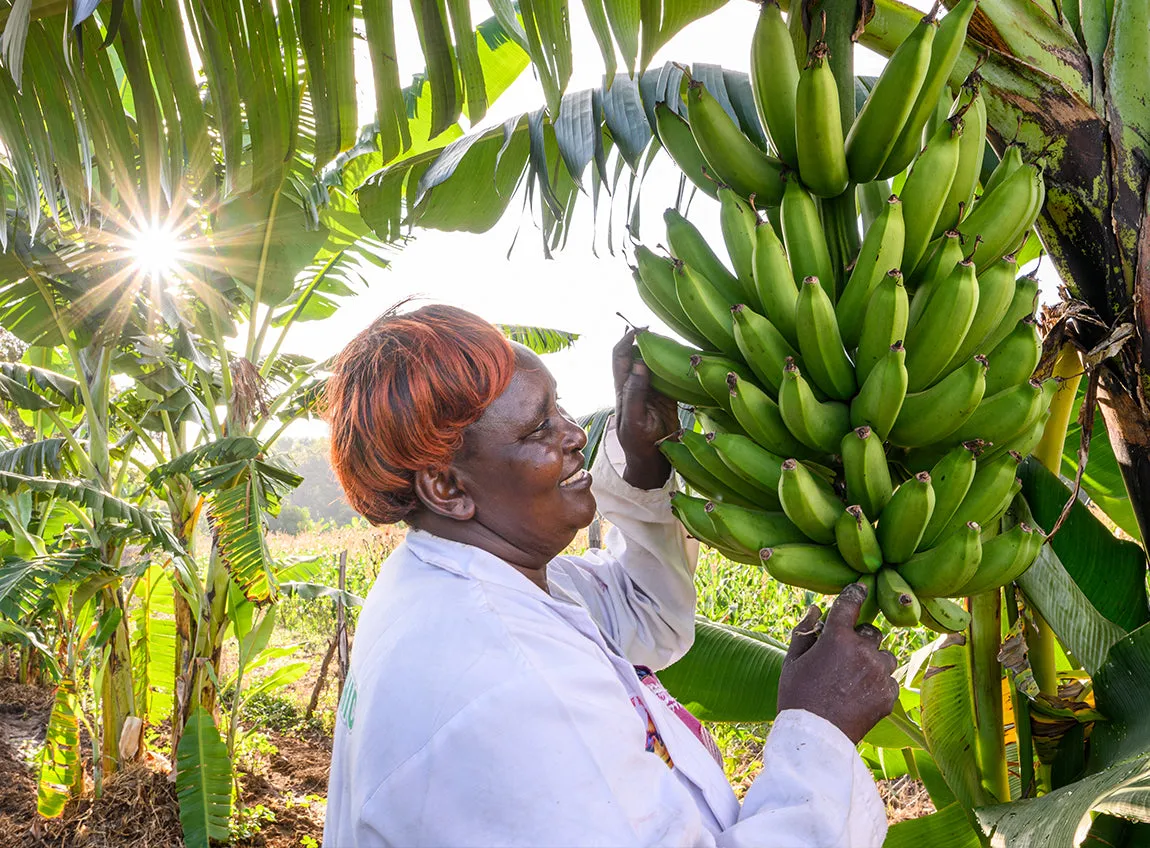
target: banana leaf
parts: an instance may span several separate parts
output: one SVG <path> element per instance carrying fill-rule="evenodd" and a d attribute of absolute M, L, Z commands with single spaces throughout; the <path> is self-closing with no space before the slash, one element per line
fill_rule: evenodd
<path fill-rule="evenodd" d="M 177 768 L 176 786 L 185 845 L 189 848 L 209 848 L 210 840 L 227 841 L 230 837 L 228 824 L 231 813 L 231 789 L 232 771 L 228 752 L 211 715 L 198 705 L 188 718 L 176 752 Z"/>
<path fill-rule="evenodd" d="M 56 691 L 53 708 L 47 727 L 45 745 L 41 755 L 37 797 L 37 811 L 42 817 L 53 818 L 62 815 L 67 801 L 79 795 L 83 787 L 83 768 L 80 752 L 78 713 L 79 708 L 74 682 L 68 678 L 60 681 Z"/>
<path fill-rule="evenodd" d="M 151 565 L 135 583 L 133 593 L 138 603 L 131 608 L 133 680 L 137 705 L 150 724 L 157 725 L 166 718 L 170 718 L 174 700 L 173 671 L 176 667 L 176 631 L 173 588 L 170 581 L 161 566 Z"/>
<path fill-rule="evenodd" d="M 961 806 L 955 802 L 935 812 L 919 818 L 900 822 L 890 827 L 883 848 L 962 848 L 980 848 L 981 844 L 978 833 L 974 830 Z"/>

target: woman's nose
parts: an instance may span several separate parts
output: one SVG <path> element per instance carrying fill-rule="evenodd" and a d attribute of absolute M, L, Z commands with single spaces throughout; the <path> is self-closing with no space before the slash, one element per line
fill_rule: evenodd
<path fill-rule="evenodd" d="M 586 446 L 588 439 L 586 431 L 564 410 L 560 408 L 561 415 L 569 431 L 565 435 L 565 443 L 569 450 L 576 451 L 582 450 Z"/>

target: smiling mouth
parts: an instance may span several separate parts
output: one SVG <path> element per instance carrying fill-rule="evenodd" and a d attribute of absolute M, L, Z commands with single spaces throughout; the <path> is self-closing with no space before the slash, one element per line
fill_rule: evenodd
<path fill-rule="evenodd" d="M 589 481 L 590 475 L 585 469 L 580 468 L 571 475 L 559 483 L 559 488 L 568 488 L 584 481 Z"/>

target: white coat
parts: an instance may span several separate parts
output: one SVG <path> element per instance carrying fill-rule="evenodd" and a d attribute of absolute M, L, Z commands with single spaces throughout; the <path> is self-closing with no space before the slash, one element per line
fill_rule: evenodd
<path fill-rule="evenodd" d="M 389 556 L 361 611 L 344 694 L 338 709 L 324 838 L 325 848 L 393 846 L 721 846 L 725 848 L 879 848 L 887 824 L 874 781 L 849 740 L 830 723 L 806 711 L 783 711 L 765 743 L 763 769 L 740 806 L 721 768 L 688 726 L 637 677 L 634 664 L 660 670 L 684 654 L 693 642 L 695 548 L 669 510 L 669 489 L 636 490 L 620 478 L 621 452 L 612 431 L 592 471 L 599 511 L 611 524 L 606 549 L 557 558 L 548 565 L 550 596 L 493 554 L 414 530 Z M 647 725 L 636 706 L 650 715 L 675 766 L 645 750 Z"/>

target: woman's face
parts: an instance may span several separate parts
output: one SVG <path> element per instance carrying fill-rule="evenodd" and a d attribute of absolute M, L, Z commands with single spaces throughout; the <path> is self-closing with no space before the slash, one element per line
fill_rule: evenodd
<path fill-rule="evenodd" d="M 475 507 L 472 519 L 528 558 L 546 562 L 563 550 L 580 530 L 594 519 L 596 504 L 590 489 L 591 476 L 581 470 L 584 462 L 582 450 L 587 440 L 584 430 L 567 417 L 557 404 L 555 381 L 538 356 L 523 348 L 517 350 L 517 368 L 510 385 L 466 432 L 464 448 L 453 464 Z"/>

